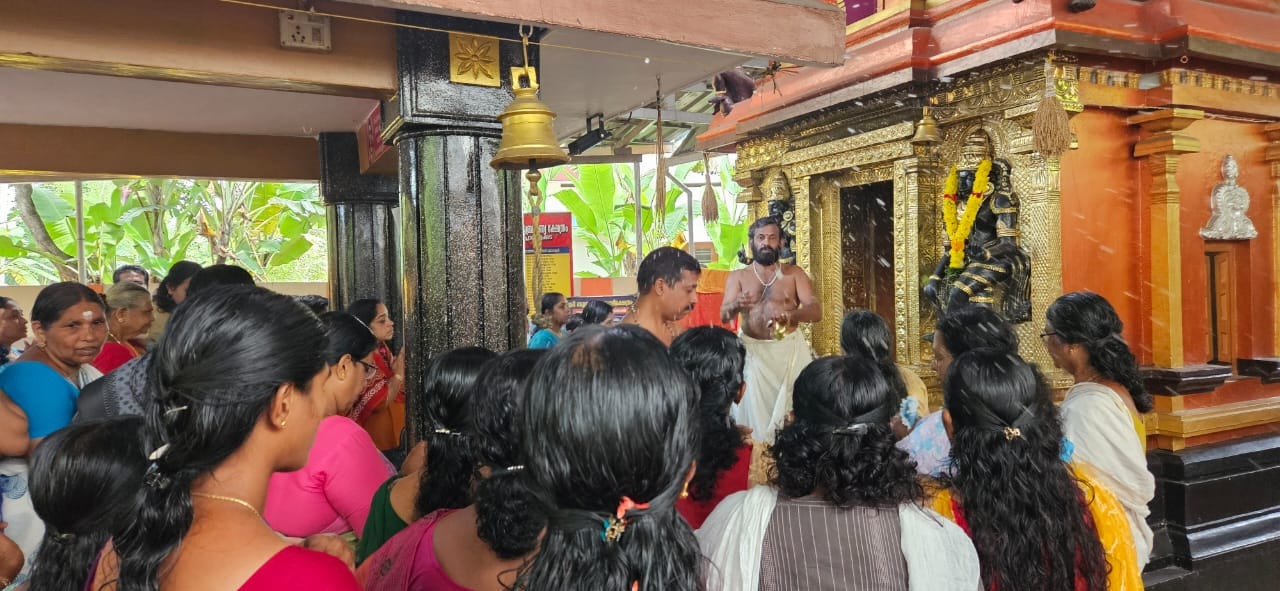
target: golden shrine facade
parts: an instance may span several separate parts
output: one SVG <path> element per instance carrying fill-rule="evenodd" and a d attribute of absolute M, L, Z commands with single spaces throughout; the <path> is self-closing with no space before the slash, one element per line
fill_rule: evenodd
<path fill-rule="evenodd" d="M 796 260 L 812 276 L 824 307 L 824 321 L 810 328 L 811 345 L 820 354 L 837 353 L 842 312 L 857 307 L 875 309 L 895 331 L 898 360 L 936 386 L 926 336 L 937 316 L 920 292 L 945 250 L 940 201 L 945 179 L 971 132 L 983 130 L 996 155 L 1012 164 L 1012 183 L 1019 200 L 1019 245 L 1030 255 L 1032 318 L 1017 326 L 1022 355 L 1045 369 L 1056 387 L 1070 386 L 1070 377 L 1054 368 L 1039 337 L 1046 307 L 1062 293 L 1085 290 L 1101 293 L 1116 307 L 1157 404 L 1146 418 L 1151 465 L 1161 483 L 1151 518 L 1161 540 L 1146 579 L 1153 588 L 1250 588 L 1280 573 L 1280 493 L 1280 162 L 1280 27 L 1280 2 L 1264 0 L 1098 0 L 1093 8 L 1072 13 L 1069 0 L 865 0 L 847 26 L 847 63 L 839 68 L 782 70 L 698 139 L 703 149 L 737 149 L 737 176 L 754 216 L 767 214 L 769 200 L 789 200 L 794 208 Z M 1239 175 L 1230 180 L 1249 196 L 1246 214 L 1256 232 L 1252 238 L 1204 238 L 1230 156 Z M 1045 95 L 1054 96 L 1070 117 L 1070 149 L 1058 156 L 1035 151 L 1033 119 Z M 925 106 L 937 122 L 938 142 L 913 142 Z"/>

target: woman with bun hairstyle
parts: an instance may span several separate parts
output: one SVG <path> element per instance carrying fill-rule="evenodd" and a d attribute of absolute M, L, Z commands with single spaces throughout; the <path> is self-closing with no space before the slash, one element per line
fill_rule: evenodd
<path fill-rule="evenodd" d="M 1099 479 L 1123 504 L 1130 523 L 1140 566 L 1148 563 L 1154 535 L 1147 522 L 1148 504 L 1155 495 L 1155 476 L 1147 469 L 1145 428 L 1141 414 L 1152 411 L 1153 403 L 1139 373 L 1135 357 L 1121 335 L 1124 326 L 1111 304 L 1100 295 L 1089 292 L 1073 292 L 1061 296 L 1046 310 L 1046 322 L 1042 338 L 1055 365 L 1071 375 L 1075 383 L 1068 391 L 1060 408 L 1064 435 L 1074 446 L 1075 459 L 1095 467 Z"/>
<path fill-rule="evenodd" d="M 526 382 L 538 360 L 547 352 L 541 349 L 515 349 L 493 359 L 483 366 L 481 376 L 471 391 L 470 423 L 466 428 L 479 465 L 474 503 L 460 509 L 446 508 L 428 514 L 397 534 L 363 564 L 356 575 L 367 591 L 403 591 L 411 589 L 502 591 L 510 589 L 519 568 L 534 549 L 547 521 L 522 483 L 521 451 L 514 423 L 526 393 Z"/>

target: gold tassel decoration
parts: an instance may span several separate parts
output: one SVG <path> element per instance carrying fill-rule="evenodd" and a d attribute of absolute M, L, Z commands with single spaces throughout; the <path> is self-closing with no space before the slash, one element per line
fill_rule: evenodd
<path fill-rule="evenodd" d="M 1046 61 L 1045 82 L 1046 86 L 1045 95 L 1038 104 L 1032 120 L 1033 148 L 1044 156 L 1058 156 L 1070 149 L 1071 133 L 1068 114 L 1057 96 L 1052 54 Z"/>
<path fill-rule="evenodd" d="M 708 156 L 704 151 L 703 158 L 705 181 L 701 203 L 701 211 L 705 225 L 719 221 L 719 205 L 716 193 L 712 185 L 711 178 L 711 170 Z"/>
<path fill-rule="evenodd" d="M 660 225 L 665 222 L 666 180 L 667 171 L 665 151 L 663 119 L 662 115 L 663 99 L 661 92 L 661 82 L 658 78 L 656 134 L 657 161 L 656 176 L 654 185 L 655 191 L 652 203 L 653 217 L 655 223 Z"/>

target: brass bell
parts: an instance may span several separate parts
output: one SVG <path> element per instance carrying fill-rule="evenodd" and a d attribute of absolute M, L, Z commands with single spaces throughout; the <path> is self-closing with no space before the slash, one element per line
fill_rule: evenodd
<path fill-rule="evenodd" d="M 924 107 L 923 112 L 922 119 L 918 122 L 915 134 L 911 141 L 913 145 L 926 145 L 938 143 L 942 140 L 937 121 L 932 116 L 930 107 Z"/>
<path fill-rule="evenodd" d="M 552 124 L 556 115 L 536 96 L 539 88 L 536 70 L 531 67 L 512 67 L 511 72 L 514 99 L 499 117 L 503 131 L 498 151 L 490 163 L 492 167 L 503 170 L 537 169 L 568 163 L 569 157 L 557 142 Z M 527 78 L 528 86 L 521 86 L 521 78 Z"/>

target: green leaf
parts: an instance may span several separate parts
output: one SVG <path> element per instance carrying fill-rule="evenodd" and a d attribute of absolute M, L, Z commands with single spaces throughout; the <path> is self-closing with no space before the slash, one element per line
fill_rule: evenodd
<path fill-rule="evenodd" d="M 58 194 L 41 185 L 32 185 L 32 199 L 39 215 L 47 224 L 58 220 L 75 217 L 75 207 L 67 202 Z"/>
<path fill-rule="evenodd" d="M 270 260 L 270 266 L 277 267 L 290 263 L 296 260 L 309 250 L 314 245 L 303 235 L 299 235 L 291 239 L 280 245 L 278 251 Z"/>
<path fill-rule="evenodd" d="M 578 227 L 591 234 L 600 234 L 603 230 L 603 220 L 599 219 L 590 207 L 576 191 L 565 189 L 555 193 L 553 197 L 573 214 L 575 223 Z"/>
<path fill-rule="evenodd" d="M 602 164 L 595 165 L 585 165 L 579 168 L 579 176 L 575 184 L 582 198 L 596 215 L 597 219 L 607 218 L 614 209 L 617 188 L 615 183 L 612 165 Z"/>

